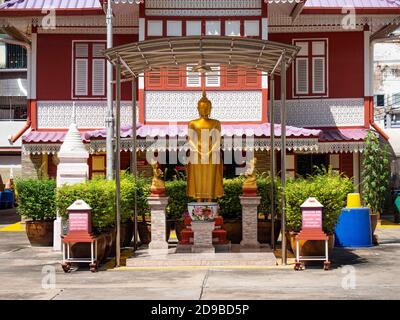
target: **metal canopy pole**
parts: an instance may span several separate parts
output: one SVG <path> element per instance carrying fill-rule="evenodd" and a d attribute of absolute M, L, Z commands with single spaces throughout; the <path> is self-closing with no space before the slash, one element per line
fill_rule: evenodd
<path fill-rule="evenodd" d="M 112 82 L 113 78 L 113 68 L 112 64 L 108 59 L 107 64 L 107 104 L 106 127 L 106 176 L 109 181 L 113 179 L 113 136 L 114 135 L 113 128 L 114 121 L 113 102 L 113 86 Z M 107 5 L 106 21 L 107 27 L 107 49 L 112 48 L 113 46 L 113 25 L 112 0 L 108 0 Z"/>
<path fill-rule="evenodd" d="M 285 200 L 285 195 L 286 173 L 286 67 L 285 54 L 281 61 L 281 175 L 282 193 L 281 200 L 282 212 L 282 216 L 281 220 L 282 224 L 281 231 L 282 229 L 282 265 L 287 265 L 287 254 L 286 231 L 286 220 L 285 213 L 286 215 Z"/>
<path fill-rule="evenodd" d="M 137 108 L 136 99 L 137 101 L 136 92 L 136 82 L 137 84 L 136 78 L 132 78 L 132 109 L 133 107 L 132 114 L 132 134 L 133 142 L 131 160 L 131 173 L 133 174 L 135 182 L 134 195 L 134 251 L 138 250 L 137 249 L 138 237 L 138 225 L 137 202 Z"/>
<path fill-rule="evenodd" d="M 275 124 L 274 118 L 275 96 L 274 74 L 271 75 L 270 92 L 270 113 L 269 115 L 270 121 L 270 170 L 271 184 L 270 197 L 271 203 L 270 207 L 271 215 L 271 248 L 275 250 L 275 193 L 274 195 L 275 187 L 275 132 L 274 128 Z"/>
<path fill-rule="evenodd" d="M 121 217 L 120 206 L 120 144 L 121 146 L 120 137 L 120 115 L 121 93 L 121 67 L 120 62 L 121 61 L 117 60 L 116 67 L 116 125 L 115 136 L 116 140 L 115 157 L 115 170 L 116 192 L 116 231 L 116 262 L 115 260 L 116 267 L 120 267 L 120 221 Z"/>

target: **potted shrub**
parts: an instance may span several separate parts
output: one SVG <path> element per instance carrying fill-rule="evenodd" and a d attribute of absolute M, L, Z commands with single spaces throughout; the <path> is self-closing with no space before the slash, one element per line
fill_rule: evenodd
<path fill-rule="evenodd" d="M 323 231 L 329 235 L 329 248 L 333 250 L 334 244 L 334 229 L 339 217 L 342 208 L 345 206 L 347 194 L 353 192 L 354 187 L 352 180 L 332 170 L 320 169 L 315 175 L 288 181 L 285 191 L 286 199 L 286 220 L 288 232 L 286 236 L 291 246 L 293 252 L 295 253 L 295 237 L 301 229 L 301 224 L 302 218 L 300 206 L 308 197 L 314 197 L 324 206 L 323 211 Z M 300 241 L 300 245 L 303 255 L 324 255 L 324 244 L 320 241 Z"/>
<path fill-rule="evenodd" d="M 262 175 L 257 178 L 257 185 L 258 193 L 261 197 L 261 202 L 258 209 L 259 214 L 258 219 L 258 241 L 261 243 L 266 243 L 271 244 L 271 238 L 272 224 L 270 211 L 271 209 L 271 178 Z M 274 191 L 275 214 L 274 227 L 275 244 L 279 237 L 281 226 L 281 211 L 280 213 L 281 205 L 281 198 L 280 191 L 281 193 L 280 181 L 275 178 Z"/>
<path fill-rule="evenodd" d="M 92 232 L 99 237 L 98 241 L 97 252 L 98 260 L 101 261 L 107 258 L 108 254 L 112 252 L 114 234 L 113 233 L 115 214 L 114 206 L 115 192 L 115 182 L 102 179 L 94 179 L 83 183 L 72 185 L 65 185 L 57 190 L 57 208 L 59 213 L 64 219 L 68 219 L 67 209 L 69 205 L 78 199 L 84 200 L 92 209 Z M 86 257 L 90 255 L 89 247 L 84 244 L 75 244 L 71 246 L 71 255 L 74 257 Z"/>
<path fill-rule="evenodd" d="M 362 195 L 365 205 L 370 208 L 371 216 L 371 229 L 374 243 L 377 243 L 376 239 L 374 235 L 377 224 L 384 210 L 386 196 L 389 188 L 390 168 L 389 153 L 387 145 L 381 146 L 378 139 L 377 135 L 371 131 L 369 131 L 365 142 L 365 146 L 363 158 L 362 173 Z"/>
<path fill-rule="evenodd" d="M 27 236 L 32 246 L 53 246 L 53 223 L 56 216 L 56 203 L 55 198 L 56 188 L 56 184 L 55 180 L 41 179 L 22 179 L 16 181 L 16 187 L 18 194 L 18 205 L 17 212 L 28 220 L 26 222 L 26 230 Z"/>
<path fill-rule="evenodd" d="M 236 244 L 240 244 L 242 237 L 242 207 L 240 203 L 240 197 L 242 193 L 242 187 L 244 179 L 241 177 L 230 179 L 224 179 L 224 196 L 218 200 L 220 208 L 220 215 L 224 218 L 223 229 L 227 231 L 227 238 L 231 243 Z"/>
<path fill-rule="evenodd" d="M 168 239 L 172 225 L 174 225 L 176 235 L 179 241 L 181 240 L 181 232 L 185 227 L 183 221 L 183 216 L 187 209 L 187 204 L 191 201 L 186 195 L 186 181 L 181 179 L 176 179 L 172 181 L 166 181 L 166 191 L 169 198 L 169 202 L 166 209 L 167 213 L 167 237 Z"/>

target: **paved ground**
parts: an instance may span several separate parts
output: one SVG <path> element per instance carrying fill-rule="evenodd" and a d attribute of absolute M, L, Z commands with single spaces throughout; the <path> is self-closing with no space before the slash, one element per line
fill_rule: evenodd
<path fill-rule="evenodd" d="M 319 266 L 296 272 L 291 268 L 256 268 L 252 267 L 232 268 L 199 267 L 195 268 L 144 268 L 117 270 L 110 269 L 93 274 L 86 270 L 79 270 L 70 274 L 64 274 L 59 264 L 60 254 L 52 252 L 50 248 L 31 248 L 24 232 L 0 232 L 0 299 L 174 299 L 221 299 L 225 300 L 244 299 L 400 299 L 400 279 L 398 272 L 400 261 L 400 228 L 383 228 L 378 230 L 380 245 L 373 248 L 353 251 L 335 249 L 333 269 L 326 272 Z M 2 218 L 3 211 L 0 211 L 0 225 L 4 225 Z M 48 284 L 55 280 L 55 287 Z"/>

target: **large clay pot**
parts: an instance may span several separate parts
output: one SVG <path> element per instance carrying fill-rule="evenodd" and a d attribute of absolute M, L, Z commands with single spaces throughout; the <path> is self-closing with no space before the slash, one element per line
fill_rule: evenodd
<path fill-rule="evenodd" d="M 229 219 L 225 219 L 222 228 L 227 231 L 227 240 L 231 241 L 232 244 L 240 244 L 240 243 L 242 239 L 242 222 L 241 220 Z"/>
<path fill-rule="evenodd" d="M 53 221 L 26 221 L 26 233 L 31 245 L 34 246 L 53 246 Z"/>
<path fill-rule="evenodd" d="M 180 240 L 181 242 L 181 234 L 182 230 L 186 229 L 185 228 L 185 225 L 183 221 L 176 221 L 174 225 L 175 225 L 175 230 L 176 236 L 179 242 Z"/>
<path fill-rule="evenodd" d="M 258 234 L 257 234 L 259 242 L 265 244 L 263 243 L 271 244 L 271 221 L 269 220 L 259 220 L 258 223 L 258 231 L 257 229 Z M 279 237 L 281 225 L 281 221 L 279 220 L 275 220 L 274 227 L 274 233 L 275 243 L 276 243 Z"/>
<path fill-rule="evenodd" d="M 133 221 L 129 220 L 120 224 L 120 243 L 121 247 L 126 247 L 130 246 L 133 237 L 134 231 L 134 225 Z"/>
<path fill-rule="evenodd" d="M 88 243 L 72 243 L 71 246 L 70 254 L 72 258 L 90 258 L 91 254 L 90 244 Z M 100 262 L 104 261 L 107 256 L 106 257 L 107 242 L 107 238 L 105 233 L 98 235 L 97 242 L 97 258 L 98 262 Z"/>
<path fill-rule="evenodd" d="M 302 256 L 325 256 L 325 241 L 303 240 L 299 240 L 300 251 Z M 295 236 L 296 238 L 297 233 L 293 232 L 289 232 L 287 235 L 287 239 L 293 253 L 296 255 L 296 241 Z M 328 250 L 330 256 L 334 247 L 334 234 L 330 234 L 328 241 Z"/>
<path fill-rule="evenodd" d="M 109 231 L 109 235 L 111 236 L 111 240 L 110 245 L 111 249 L 109 254 L 108 257 L 115 257 L 116 255 L 116 228 L 114 228 Z"/>
<path fill-rule="evenodd" d="M 138 222 L 138 232 L 141 244 L 149 244 L 151 241 L 151 225 L 146 222 Z"/>

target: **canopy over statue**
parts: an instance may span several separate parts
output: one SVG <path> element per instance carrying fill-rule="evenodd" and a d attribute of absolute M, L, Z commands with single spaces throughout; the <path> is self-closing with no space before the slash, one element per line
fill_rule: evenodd
<path fill-rule="evenodd" d="M 204 91 L 203 96 L 198 103 L 198 110 L 200 118 L 190 121 L 188 125 L 188 135 L 190 147 L 190 159 L 187 168 L 187 195 L 200 201 L 209 201 L 223 196 L 223 165 L 220 152 L 221 136 L 221 125 L 219 121 L 214 119 L 210 119 L 210 115 L 212 106 L 211 102 L 207 97 Z"/>

